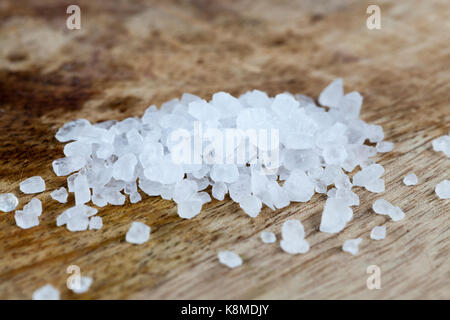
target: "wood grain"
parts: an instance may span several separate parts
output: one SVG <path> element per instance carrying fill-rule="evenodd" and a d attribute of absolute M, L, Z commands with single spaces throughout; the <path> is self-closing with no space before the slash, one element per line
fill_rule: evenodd
<path fill-rule="evenodd" d="M 20 197 L 19 209 L 32 198 L 18 191 L 19 181 L 34 175 L 44 176 L 48 190 L 37 197 L 43 201 L 44 210 L 38 227 L 26 231 L 16 227 L 12 213 L 0 214 L 0 299 L 29 299 L 34 290 L 49 282 L 59 288 L 64 299 L 268 298 L 421 299 L 450 299 L 449 200 L 439 200 L 434 193 L 434 185 L 449 177 L 449 159 L 431 149 L 431 140 L 450 131 L 450 5 L 449 1 L 376 1 L 381 7 L 382 29 L 373 31 L 366 28 L 366 1 L 307 0 L 303 1 L 198 0 L 186 1 L 78 1 L 82 12 L 82 29 L 71 31 L 65 28 L 67 1 L 21 1 L 3 0 L 0 6 L 0 192 L 12 192 Z M 384 126 L 386 139 L 395 143 L 394 151 L 376 158 L 385 168 L 386 192 L 379 196 L 357 188 L 361 203 L 345 230 L 336 236 L 318 232 L 325 197 L 317 194 L 308 204 L 296 204 L 274 212 L 267 208 L 255 219 L 248 218 L 231 200 L 210 202 L 194 220 L 180 220 L 173 202 L 145 196 L 141 203 L 119 207 L 109 206 L 99 211 L 104 223 L 103 230 L 72 233 L 55 225 L 55 218 L 74 202 L 72 195 L 67 205 L 56 204 L 49 196 L 51 191 L 65 184 L 65 179 L 54 176 L 50 161 L 62 156 L 63 145 L 54 140 L 56 129 L 69 120 L 85 118 L 92 122 L 141 115 L 149 104 L 159 104 L 188 91 L 209 99 L 212 93 L 222 90 L 236 95 L 255 88 L 274 94 L 286 91 L 317 97 L 323 87 L 337 76 L 344 78 L 346 91 L 358 90 L 364 97 L 362 119 Z M 261 230 L 272 230 L 279 236 L 282 223 L 289 218 L 301 219 L 312 249 L 305 255 L 293 256 L 283 253 L 277 244 L 265 245 L 258 239 Z M 65 286 L 68 265 L 78 265 L 83 273 L 95 279 L 90 292 L 74 296 Z M 405 220 L 395 223 L 371 210 L 372 201 L 382 196 L 407 212 Z M 142 221 L 152 227 L 151 240 L 144 245 L 135 246 L 125 242 L 125 234 L 132 221 Z M 217 262 L 216 253 L 223 249 L 232 249 L 243 256 L 244 266 L 229 271 Z M 382 289 L 368 291 L 366 267 L 377 264 L 381 269 Z M 354 257 L 341 251 L 342 242 L 353 237 L 363 237 L 360 253 Z M 376 225 L 387 225 L 387 238 L 382 241 L 369 240 L 369 231 Z M 419 185 L 412 187 L 403 186 L 402 179 L 411 170 L 419 176 Z"/>

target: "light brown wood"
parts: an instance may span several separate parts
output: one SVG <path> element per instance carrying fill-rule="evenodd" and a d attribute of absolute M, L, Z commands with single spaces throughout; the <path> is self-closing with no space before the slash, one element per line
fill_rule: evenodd
<path fill-rule="evenodd" d="M 82 13 L 82 29 L 71 31 L 65 28 L 66 8 L 61 1 L 21 1 L 3 0 L 0 6 L 0 192 L 14 192 L 20 199 L 19 209 L 32 198 L 18 191 L 19 181 L 34 175 L 44 176 L 48 190 L 37 197 L 43 201 L 44 210 L 38 227 L 28 230 L 17 228 L 12 212 L 0 214 L 0 299 L 29 299 L 34 290 L 49 282 L 59 288 L 64 299 L 262 298 L 272 299 L 335 298 L 378 299 L 405 298 L 450 299 L 449 200 L 439 200 L 434 192 L 435 184 L 449 177 L 449 159 L 431 149 L 431 140 L 450 131 L 450 5 L 449 1 L 377 1 L 381 8 L 381 30 L 366 29 L 367 1 L 249 1 L 79 1 Z M 343 77 L 346 91 L 358 90 L 364 97 L 362 119 L 384 126 L 387 141 L 395 142 L 394 151 L 376 158 L 385 168 L 386 192 L 379 196 L 357 188 L 361 203 L 345 230 L 336 236 L 318 232 L 325 196 L 317 194 L 308 204 L 292 204 L 286 209 L 272 212 L 267 207 L 256 219 L 251 219 L 229 200 L 209 203 L 199 216 L 191 220 L 180 219 L 172 202 L 145 196 L 141 203 L 119 207 L 109 206 L 98 211 L 104 222 L 103 230 L 72 233 L 55 225 L 56 216 L 73 204 L 73 195 L 66 206 L 57 203 L 48 196 L 53 189 L 65 185 L 65 178 L 54 176 L 50 161 L 62 156 L 63 145 L 53 138 L 57 128 L 69 120 L 85 118 L 92 122 L 141 115 L 149 104 L 159 104 L 188 91 L 209 99 L 211 94 L 221 90 L 236 94 L 257 88 L 274 94 L 286 91 L 306 94 L 316 98 L 325 85 L 337 77 Z M 301 219 L 312 249 L 305 255 L 292 256 L 282 252 L 278 244 L 263 245 L 258 237 L 262 230 L 272 230 L 279 236 L 282 223 L 289 218 Z M 73 295 L 65 286 L 68 265 L 78 265 L 83 273 L 95 279 L 90 291 L 82 295 Z M 381 196 L 406 211 L 406 219 L 395 223 L 373 212 L 370 205 Z M 125 233 L 133 220 L 151 225 L 152 233 L 149 243 L 137 246 L 125 242 Z M 222 249 L 233 249 L 245 259 L 242 267 L 232 271 L 219 264 L 216 255 Z M 381 290 L 367 290 L 368 265 L 378 265 L 381 269 Z M 354 257 L 340 250 L 344 240 L 356 237 L 364 238 L 358 255 Z M 369 240 L 370 229 L 381 224 L 387 225 L 387 238 L 381 241 Z M 412 170 L 420 178 L 417 186 L 405 187 L 402 178 Z"/>

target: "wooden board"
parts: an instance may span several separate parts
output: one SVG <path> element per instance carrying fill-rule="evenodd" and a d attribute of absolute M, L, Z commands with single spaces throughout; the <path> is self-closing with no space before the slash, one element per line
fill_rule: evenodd
<path fill-rule="evenodd" d="M 386 299 L 397 298 L 450 298 L 449 200 L 439 200 L 433 191 L 437 182 L 450 178 L 449 159 L 431 149 L 431 140 L 450 131 L 450 5 L 449 1 L 377 1 L 381 9 L 381 30 L 367 30 L 367 1 L 306 0 L 302 1 L 198 0 L 184 1 L 78 1 L 82 14 L 82 30 L 66 30 L 66 1 L 21 1 L 3 0 L 0 7 L 0 192 L 14 192 L 20 199 L 19 209 L 33 197 L 19 193 L 19 181 L 34 175 L 44 176 L 48 190 L 37 197 L 43 201 L 44 210 L 38 227 L 26 231 L 16 227 L 12 213 L 0 214 L 0 299 L 29 299 L 34 290 L 49 282 L 59 288 L 64 299 L 80 299 L 253 298 L 285 299 L 326 298 Z M 51 168 L 51 161 L 62 156 L 63 145 L 54 140 L 55 131 L 68 120 L 86 118 L 92 122 L 141 115 L 149 104 L 159 104 L 188 91 L 209 99 L 214 92 L 222 90 L 236 95 L 255 88 L 274 94 L 286 91 L 306 94 L 316 98 L 325 85 L 337 77 L 343 77 L 346 91 L 358 90 L 364 97 L 362 119 L 384 126 L 387 141 L 395 142 L 394 151 L 376 158 L 385 167 L 386 193 L 378 195 L 356 188 L 362 202 L 345 230 L 336 236 L 318 232 L 325 196 L 316 194 L 310 203 L 291 204 L 288 208 L 272 212 L 267 207 L 256 219 L 251 219 L 229 200 L 209 203 L 198 217 L 189 221 L 180 219 L 172 202 L 145 196 L 141 203 L 119 207 L 109 206 L 99 211 L 104 223 L 103 230 L 72 233 L 55 225 L 56 216 L 74 203 L 72 195 L 67 205 L 59 205 L 48 196 L 53 189 L 65 185 L 65 178 L 55 176 Z M 262 230 L 273 230 L 279 238 L 282 223 L 289 218 L 301 219 L 312 249 L 305 255 L 291 256 L 281 251 L 278 244 L 263 245 L 258 237 Z M 90 292 L 75 296 L 65 287 L 68 265 L 80 266 L 82 274 L 95 278 Z M 395 223 L 371 210 L 372 202 L 381 196 L 406 211 L 406 219 Z M 125 234 L 132 221 L 142 221 L 152 227 L 151 241 L 137 247 L 125 242 Z M 244 266 L 230 271 L 218 263 L 216 255 L 222 249 L 232 249 L 244 257 Z M 366 268 L 372 264 L 381 267 L 381 290 L 368 290 Z M 363 237 L 360 253 L 354 257 L 341 251 L 341 245 L 348 238 Z M 387 238 L 382 241 L 370 241 L 369 232 L 375 225 L 387 225 Z M 419 176 L 419 185 L 412 187 L 403 186 L 402 179 L 410 170 Z"/>

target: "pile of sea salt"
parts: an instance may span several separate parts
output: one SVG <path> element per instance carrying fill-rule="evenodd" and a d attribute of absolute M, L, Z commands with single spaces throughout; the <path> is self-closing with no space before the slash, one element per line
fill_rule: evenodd
<path fill-rule="evenodd" d="M 259 90 L 250 91 L 236 98 L 225 92 L 215 93 L 209 102 L 191 94 L 166 102 L 159 108 L 150 106 L 142 117 L 128 118 L 122 121 L 109 121 L 93 124 L 84 119 L 69 122 L 57 131 L 56 138 L 61 142 L 68 142 L 64 148 L 65 157 L 52 161 L 54 172 L 59 176 L 67 176 L 68 191 L 74 193 L 76 205 L 62 213 L 58 220 L 58 225 L 66 225 L 70 231 L 86 230 L 97 210 L 85 205 L 90 202 L 99 207 L 109 205 L 124 205 L 128 195 L 131 204 L 141 201 L 140 190 L 150 196 L 160 196 L 164 199 L 176 201 L 180 218 L 191 219 L 200 213 L 203 205 L 211 200 L 210 194 L 205 191 L 209 187 L 214 198 L 222 201 L 227 194 L 251 217 L 256 217 L 264 205 L 274 210 L 288 206 L 292 202 L 307 202 L 317 193 L 328 194 L 320 227 L 320 231 L 334 233 L 340 232 L 353 217 L 352 206 L 359 205 L 359 196 L 351 190 L 355 186 L 361 186 L 371 192 L 379 193 L 384 191 L 383 168 L 372 159 L 378 152 L 388 152 L 393 145 L 385 141 L 382 127 L 364 122 L 359 117 L 363 98 L 357 91 L 344 94 L 342 79 L 337 79 L 324 89 L 318 100 L 320 106 L 307 96 L 284 93 L 271 97 Z M 260 137 L 256 140 L 250 135 L 237 136 L 231 149 L 205 135 L 208 130 L 225 135 L 230 131 L 266 133 L 267 140 Z M 298 238 L 296 242 L 284 241 L 286 251 L 302 252 L 307 245 Z M 51 195 L 60 202 L 66 202 L 65 189 Z M 348 174 L 358 167 L 362 169 L 350 180 Z M 193 161 L 180 161 L 188 153 Z M 242 154 L 241 161 L 235 160 Z"/>

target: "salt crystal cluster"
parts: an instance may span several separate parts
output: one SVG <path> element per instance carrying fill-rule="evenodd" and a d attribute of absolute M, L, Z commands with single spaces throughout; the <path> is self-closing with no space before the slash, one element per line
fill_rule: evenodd
<path fill-rule="evenodd" d="M 362 241 L 362 238 L 358 238 L 356 239 L 350 239 L 345 241 L 342 247 L 343 251 L 350 253 L 353 255 L 355 255 L 357 254 L 359 250 L 359 246 Z"/>
<path fill-rule="evenodd" d="M 218 258 L 220 263 L 232 269 L 242 265 L 242 258 L 237 254 L 231 251 L 220 251 L 218 254 Z"/>
<path fill-rule="evenodd" d="M 448 157 L 450 157 L 450 136 L 448 135 L 444 135 L 440 137 L 433 140 L 432 143 L 432 144 L 434 151 L 438 152 L 442 152 L 441 151 Z"/>
<path fill-rule="evenodd" d="M 43 192 L 45 189 L 45 181 L 39 176 L 33 176 L 21 182 L 19 187 L 22 192 L 27 194 L 31 194 Z"/>
<path fill-rule="evenodd" d="M 39 225 L 39 217 L 42 212 L 42 204 L 40 200 L 34 197 L 29 203 L 24 206 L 22 210 L 17 210 L 14 215 L 17 226 L 23 229 L 28 229 Z"/>
<path fill-rule="evenodd" d="M 76 207 L 81 208 L 90 202 L 97 206 L 124 205 L 127 195 L 132 204 L 142 200 L 138 189 L 150 196 L 176 201 L 180 218 L 191 219 L 200 213 L 203 205 L 211 201 L 211 196 L 205 190 L 211 186 L 212 197 L 222 201 L 227 194 L 251 217 L 257 217 L 264 205 L 273 210 L 288 206 L 292 202 L 307 202 L 317 193 L 326 194 L 331 187 L 322 217 L 321 231 L 334 233 L 342 230 L 353 215 L 351 207 L 359 204 L 359 198 L 351 189 L 358 185 L 372 192 L 384 192 L 383 167 L 370 159 L 378 153 L 392 150 L 393 144 L 385 141 L 381 126 L 366 123 L 359 118 L 363 97 L 357 92 L 344 93 L 342 79 L 337 79 L 324 89 L 318 98 L 319 107 L 312 98 L 284 93 L 271 97 L 259 90 L 249 91 L 236 98 L 224 92 L 215 93 L 209 102 L 189 93 L 165 103 L 159 109 L 155 106 L 149 107 L 141 118 L 135 117 L 119 121 L 109 121 L 93 124 L 84 119 L 69 122 L 57 131 L 56 138 L 61 142 L 67 142 L 64 148 L 65 157 L 52 161 L 54 172 L 59 176 L 67 176 L 68 188 L 75 196 Z M 244 131 L 255 130 L 278 133 L 277 138 L 265 144 L 247 135 L 237 137 L 231 154 L 222 144 L 214 143 L 203 132 L 213 129 L 225 135 L 231 129 Z M 89 225 L 82 209 L 74 209 L 70 215 L 74 230 L 84 229 Z M 224 161 L 237 155 L 242 155 L 243 161 Z M 348 174 L 358 167 L 362 169 L 350 180 Z M 181 154 L 190 156 L 191 162 L 179 161 Z M 180 151 L 180 142 L 186 142 L 189 148 Z M 375 148 L 365 142 L 377 144 Z"/>
<path fill-rule="evenodd" d="M 304 229 L 302 223 L 298 220 L 288 220 L 283 224 L 281 233 L 282 237 L 280 244 L 281 248 L 286 252 L 290 254 L 303 254 L 309 251 L 309 243 L 304 239 L 305 235 Z"/>
<path fill-rule="evenodd" d="M 34 300 L 60 300 L 60 294 L 58 290 L 51 285 L 49 284 L 48 284 L 38 289 L 33 293 L 32 298 Z"/>
<path fill-rule="evenodd" d="M 3 193 L 5 194 L 0 194 L 0 211 L 7 212 L 13 211 L 17 206 L 18 205 L 18 201 L 17 197 L 13 194 L 9 193 Z"/>
<path fill-rule="evenodd" d="M 444 199 L 450 199 L 450 180 L 443 180 L 443 181 L 437 184 L 435 188 L 435 191 L 439 198 Z"/>

